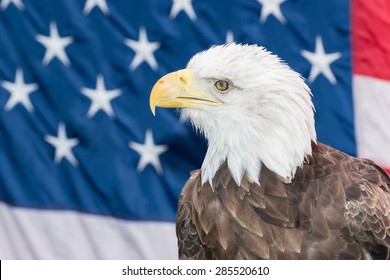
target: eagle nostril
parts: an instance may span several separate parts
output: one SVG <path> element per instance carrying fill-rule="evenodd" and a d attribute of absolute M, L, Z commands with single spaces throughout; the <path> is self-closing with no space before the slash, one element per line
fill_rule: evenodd
<path fill-rule="evenodd" d="M 181 77 L 180 75 L 179 80 L 182 85 L 187 85 L 187 80 L 182 76 Z"/>

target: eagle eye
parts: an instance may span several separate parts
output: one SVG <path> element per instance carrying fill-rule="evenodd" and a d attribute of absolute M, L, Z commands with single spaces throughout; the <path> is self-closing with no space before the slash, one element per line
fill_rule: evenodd
<path fill-rule="evenodd" d="M 230 88 L 230 83 L 228 81 L 224 80 L 218 80 L 214 83 L 214 87 L 220 92 L 225 92 L 229 90 Z"/>

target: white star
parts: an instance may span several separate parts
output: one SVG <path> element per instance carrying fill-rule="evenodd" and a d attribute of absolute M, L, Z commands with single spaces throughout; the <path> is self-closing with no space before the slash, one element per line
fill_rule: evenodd
<path fill-rule="evenodd" d="M 137 168 L 137 172 L 142 172 L 147 165 L 150 164 L 154 167 L 158 174 L 162 174 L 163 173 L 161 165 L 159 158 L 159 155 L 167 151 L 169 146 L 165 145 L 155 145 L 153 138 L 153 134 L 151 130 L 147 129 L 145 137 L 145 143 L 143 144 L 132 142 L 129 143 L 129 147 L 134 150 L 140 154 L 140 159 Z"/>
<path fill-rule="evenodd" d="M 1 2 L 0 7 L 3 11 L 4 10 L 12 3 L 20 10 L 24 9 L 25 8 L 23 2 L 20 0 L 4 0 L 2 1 Z"/>
<path fill-rule="evenodd" d="M 263 24 L 266 21 L 269 15 L 274 15 L 276 19 L 280 22 L 284 24 L 286 23 L 286 20 L 281 12 L 280 5 L 287 0 L 258 0 L 258 1 L 262 6 L 261 14 L 260 16 L 260 20 Z"/>
<path fill-rule="evenodd" d="M 55 156 L 54 160 L 56 164 L 59 164 L 63 158 L 66 158 L 73 166 L 77 166 L 78 162 L 74 155 L 73 156 L 72 148 L 79 144 L 79 140 L 76 138 L 69 139 L 66 134 L 65 125 L 62 123 L 60 123 L 58 129 L 58 136 L 56 137 L 50 135 L 46 135 L 44 138 L 46 142 L 50 143 L 55 149 Z"/>
<path fill-rule="evenodd" d="M 107 5 L 106 0 L 86 0 L 86 1 L 83 12 L 85 14 L 89 14 L 93 8 L 97 6 L 105 15 L 109 14 L 109 10 Z"/>
<path fill-rule="evenodd" d="M 173 19 L 176 17 L 179 12 L 183 10 L 193 22 L 196 18 L 196 15 L 193 8 L 192 3 L 193 0 L 172 0 L 173 2 L 170 13 L 170 18 Z"/>
<path fill-rule="evenodd" d="M 312 65 L 308 80 L 312 83 L 321 72 L 332 84 L 336 84 L 337 81 L 330 68 L 330 64 L 341 57 L 341 53 L 339 52 L 326 54 L 324 50 L 322 39 L 319 35 L 316 38 L 315 52 L 313 53 L 306 50 L 301 50 L 301 55 L 307 59 Z"/>
<path fill-rule="evenodd" d="M 14 82 L 2 81 L 1 85 L 11 94 L 4 108 L 7 111 L 11 110 L 14 106 L 20 103 L 31 113 L 34 109 L 28 96 L 37 89 L 38 85 L 34 83 L 26 84 L 24 81 L 23 73 L 21 69 L 16 69 L 15 80 Z"/>
<path fill-rule="evenodd" d="M 228 32 L 227 30 L 226 37 L 225 43 L 227 44 L 230 44 L 234 42 L 234 40 L 235 42 L 233 33 L 230 29 Z"/>
<path fill-rule="evenodd" d="M 50 24 L 50 36 L 37 35 L 36 40 L 42 44 L 46 49 L 45 55 L 42 62 L 46 65 L 55 57 L 56 57 L 61 61 L 67 66 L 69 66 L 70 62 L 66 54 L 65 48 L 74 41 L 73 37 L 60 37 L 58 31 L 56 23 L 52 22 Z"/>
<path fill-rule="evenodd" d="M 134 58 L 130 66 L 131 70 L 135 70 L 142 62 L 146 61 L 153 70 L 156 70 L 158 66 L 153 53 L 160 48 L 160 42 L 149 42 L 145 28 L 145 27 L 141 26 L 139 33 L 139 41 L 128 39 L 125 40 L 125 44 L 130 48 L 136 53 Z"/>
<path fill-rule="evenodd" d="M 104 79 L 102 75 L 98 75 L 97 78 L 96 85 L 95 89 L 83 88 L 82 87 L 81 92 L 89 98 L 92 102 L 87 115 L 90 118 L 94 116 L 99 110 L 103 110 L 110 118 L 114 115 L 112 107 L 110 102 L 115 98 L 121 95 L 121 90 L 117 89 L 111 90 L 106 90 L 104 83 Z"/>

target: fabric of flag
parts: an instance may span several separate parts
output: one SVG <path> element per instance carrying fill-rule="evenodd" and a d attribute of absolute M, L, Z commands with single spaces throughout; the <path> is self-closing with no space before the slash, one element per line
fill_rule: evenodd
<path fill-rule="evenodd" d="M 390 133 L 388 128 L 390 97 L 390 4 L 385 0 L 212 0 L 141 0 L 137 1 L 115 0 L 0 0 L 0 259 L 175 259 L 177 249 L 174 223 L 178 196 L 191 171 L 200 167 L 207 147 L 205 140 L 196 134 L 176 110 L 158 109 L 154 118 L 149 107 L 150 90 L 159 77 L 169 72 L 183 68 L 192 55 L 213 45 L 234 42 L 262 45 L 278 55 L 306 78 L 311 89 L 316 110 L 316 127 L 319 140 L 354 156 L 363 156 L 376 161 L 384 167 L 390 168 Z"/>
<path fill-rule="evenodd" d="M 390 35 L 390 2 L 385 0 L 365 1 L 361 0 L 352 2 L 352 18 L 353 74 L 353 96 L 355 115 L 355 136 L 357 145 L 357 154 L 361 157 L 369 158 L 374 160 L 390 173 L 390 132 L 389 128 L 390 112 Z"/>

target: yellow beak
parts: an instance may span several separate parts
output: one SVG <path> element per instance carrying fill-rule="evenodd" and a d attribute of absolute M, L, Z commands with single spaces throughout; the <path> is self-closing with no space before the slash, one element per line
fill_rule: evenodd
<path fill-rule="evenodd" d="M 200 90 L 197 90 L 194 82 L 192 78 L 192 71 L 189 69 L 185 69 L 167 74 L 158 80 L 151 91 L 150 100 L 150 107 L 153 114 L 155 115 L 155 107 L 176 108 L 198 108 L 200 104 L 205 104 L 215 106 L 223 103 L 219 100 L 206 94 Z"/>

